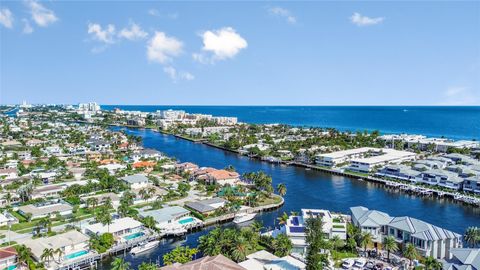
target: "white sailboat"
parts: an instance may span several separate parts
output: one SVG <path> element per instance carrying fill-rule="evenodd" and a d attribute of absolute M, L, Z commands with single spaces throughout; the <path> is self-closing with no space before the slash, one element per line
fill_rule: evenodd
<path fill-rule="evenodd" d="M 150 250 L 158 246 L 160 242 L 160 241 L 155 240 L 155 241 L 148 242 L 139 246 L 132 248 L 130 252 L 132 255 L 136 255 L 143 252 Z"/>

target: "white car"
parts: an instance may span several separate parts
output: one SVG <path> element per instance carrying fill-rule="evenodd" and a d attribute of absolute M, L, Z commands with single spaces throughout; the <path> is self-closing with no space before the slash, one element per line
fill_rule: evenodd
<path fill-rule="evenodd" d="M 342 264 L 342 267 L 343 269 L 347 269 L 351 268 L 354 264 L 354 260 L 350 259 L 346 259 Z"/>
<path fill-rule="evenodd" d="M 353 268 L 356 269 L 363 269 L 363 268 L 366 264 L 367 263 L 366 259 L 360 258 L 358 260 L 357 258 L 354 262 Z"/>

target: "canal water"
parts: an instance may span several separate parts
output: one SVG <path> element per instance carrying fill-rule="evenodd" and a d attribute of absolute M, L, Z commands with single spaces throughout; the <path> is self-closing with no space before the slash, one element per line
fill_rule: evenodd
<path fill-rule="evenodd" d="M 393 216 L 402 216 L 407 215 L 462 234 L 468 226 L 480 226 L 480 209 L 456 203 L 447 199 L 423 198 L 412 196 L 392 190 L 387 190 L 381 185 L 312 170 L 290 166 L 270 164 L 204 145 L 199 143 L 195 143 L 149 130 L 137 129 L 124 129 L 127 133 L 143 137 L 144 147 L 154 148 L 182 162 L 188 161 L 203 166 L 222 168 L 232 164 L 239 173 L 261 170 L 272 176 L 274 187 L 279 183 L 285 183 L 287 190 L 284 206 L 278 210 L 257 216 L 257 219 L 262 221 L 266 227 L 274 227 L 276 218 L 283 212 L 298 211 L 302 208 L 314 208 L 327 209 L 337 212 L 349 213 L 349 208 L 355 206 L 364 206 L 369 208 L 383 211 Z M 165 241 L 159 248 L 142 256 L 134 257 L 128 254 L 124 257 L 135 269 L 142 261 L 150 261 L 154 262 L 177 245 L 188 245 L 192 247 L 196 246 L 197 239 L 211 228 L 188 235 L 182 239 Z M 109 261 L 105 261 L 102 268 L 108 269 Z M 114 128 L 118 130 L 123 128 Z"/>

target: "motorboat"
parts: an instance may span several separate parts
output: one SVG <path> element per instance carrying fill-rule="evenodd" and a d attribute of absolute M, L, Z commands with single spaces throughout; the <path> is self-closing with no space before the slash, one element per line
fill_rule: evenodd
<path fill-rule="evenodd" d="M 131 249 L 130 253 L 133 255 L 136 255 L 140 253 L 145 252 L 152 249 L 157 247 L 159 245 L 160 241 L 156 240 L 154 241 L 148 242 L 144 244 L 138 246 Z"/>
<path fill-rule="evenodd" d="M 257 213 L 240 213 L 242 214 L 235 215 L 235 217 L 233 221 L 236 224 L 238 224 L 249 221 L 255 218 L 256 214 Z"/>

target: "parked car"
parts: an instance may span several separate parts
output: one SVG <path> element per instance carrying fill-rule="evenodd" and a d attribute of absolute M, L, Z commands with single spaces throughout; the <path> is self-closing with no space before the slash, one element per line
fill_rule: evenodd
<path fill-rule="evenodd" d="M 375 265 L 373 261 L 368 261 L 365 265 L 364 267 L 367 269 L 374 269 Z"/>
<path fill-rule="evenodd" d="M 354 269 L 363 269 L 363 268 L 366 264 L 367 263 L 366 259 L 362 258 L 358 258 L 360 259 L 356 259 L 353 266 Z"/>
<path fill-rule="evenodd" d="M 347 269 L 351 268 L 354 264 L 354 260 L 350 259 L 346 259 L 342 264 L 342 267 L 343 269 Z"/>

